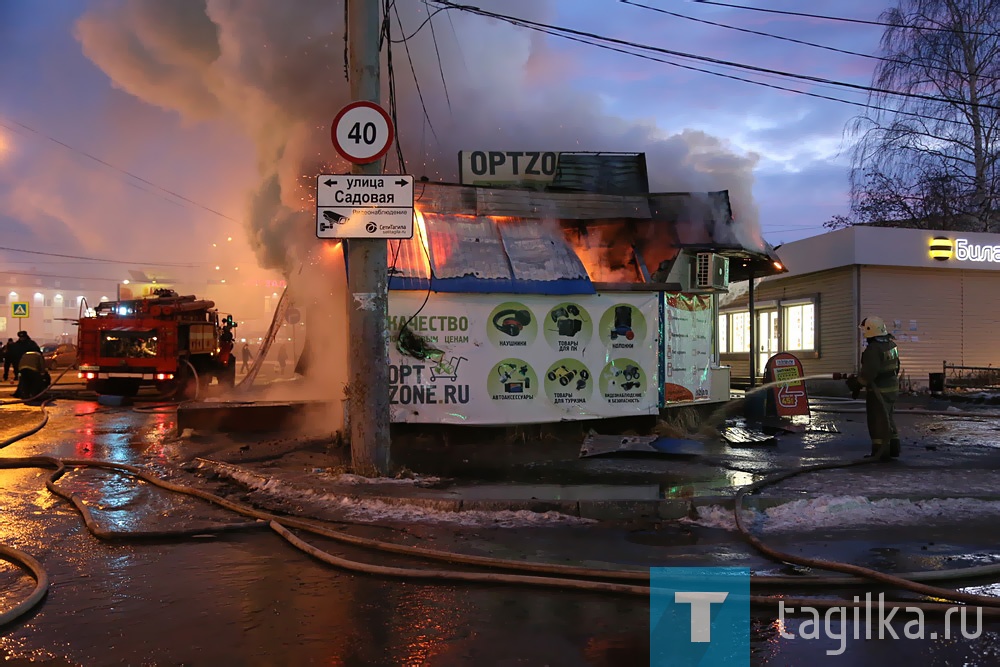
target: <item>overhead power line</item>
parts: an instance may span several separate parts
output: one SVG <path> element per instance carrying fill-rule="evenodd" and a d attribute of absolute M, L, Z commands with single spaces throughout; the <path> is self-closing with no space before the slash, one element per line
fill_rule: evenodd
<path fill-rule="evenodd" d="M 622 3 L 677 18 L 726 29 L 788 42 L 829 51 L 877 61 L 906 65 L 911 64 L 905 61 L 839 48 L 757 30 L 750 29 L 691 16 L 636 2 L 632 0 L 618 0 Z M 943 67 L 928 63 L 922 66 L 930 69 L 948 72 L 953 72 L 954 68 Z"/>
<path fill-rule="evenodd" d="M 87 158 L 108 168 L 118 172 L 172 197 L 222 218 L 239 224 L 240 221 L 217 210 L 157 184 L 139 175 L 110 163 L 92 154 L 53 137 L 37 129 L 8 116 L 8 121 L 20 127 L 64 148 Z M 0 120 L 0 125 L 12 131 L 17 131 L 12 127 Z"/>
<path fill-rule="evenodd" d="M 709 0 L 691 0 L 696 3 L 767 13 L 817 19 L 875 26 L 902 28 L 944 32 L 960 32 L 951 28 L 921 25 L 895 24 L 881 21 L 832 16 L 764 8 Z M 960 31 L 964 34 L 994 38 L 1000 37 L 999 33 L 985 33 L 974 31 Z"/>
<path fill-rule="evenodd" d="M 961 125 L 966 125 L 963 121 L 939 118 L 902 109 L 892 109 L 865 102 L 852 101 L 828 95 L 801 90 L 706 69 L 644 54 L 559 32 L 521 23 L 519 18 L 504 21 L 510 24 L 568 40 L 614 52 L 691 71 L 777 90 L 840 103 L 871 110 L 888 112 L 931 121 Z M 437 3 L 441 0 L 431 0 Z"/>
<path fill-rule="evenodd" d="M 443 65 L 434 27 L 433 20 L 433 14 L 428 19 L 431 31 L 432 38 L 438 63 L 439 71 L 449 112 L 452 111 L 449 93 L 443 67 Z M 429 12 L 429 6 L 426 0 L 423 1 Z"/>
<path fill-rule="evenodd" d="M 138 265 L 153 266 L 164 266 L 184 268 L 195 268 L 202 265 L 198 264 L 186 263 L 144 262 L 102 258 L 97 258 L 73 255 L 30 250 L 7 247 L 0 247 L 0 251 L 14 252 L 70 259 L 101 262 L 106 263 Z"/>
<path fill-rule="evenodd" d="M 623 49 L 596 42 L 592 42 L 555 32 L 524 26 L 544 33 L 619 53 L 692 71 L 782 91 L 874 110 L 897 113 L 922 119 L 948 123 L 965 124 L 961 121 L 936 118 L 905 110 L 888 109 L 867 103 L 847 100 L 840 98 L 796 89 L 705 69 Z"/>
<path fill-rule="evenodd" d="M 35 278 L 41 277 L 67 279 L 117 283 L 121 281 L 117 279 L 95 277 L 59 275 L 53 274 L 36 273 L 2 270 L 0 275 L 17 275 Z"/>
<path fill-rule="evenodd" d="M 807 75 L 788 72 L 673 50 L 605 36 L 590 32 L 561 27 L 488 11 L 476 6 L 456 4 L 447 0 L 432 0 L 437 4 L 454 8 L 463 11 L 525 27 L 552 31 L 562 34 L 566 34 L 663 54 L 757 73 L 773 75 L 813 83 L 831 85 L 864 92 L 940 102 L 942 97 L 917 93 L 890 90 Z M 1000 107 L 979 103 L 978 108 L 996 110 L 1000 111 Z"/>

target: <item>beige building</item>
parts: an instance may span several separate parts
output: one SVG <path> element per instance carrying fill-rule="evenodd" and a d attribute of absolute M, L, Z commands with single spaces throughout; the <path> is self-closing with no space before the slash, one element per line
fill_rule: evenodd
<path fill-rule="evenodd" d="M 92 308 L 100 301 L 114 300 L 116 294 L 114 280 L 67 278 L 56 275 L 4 271 L 0 268 L 0 337 L 3 341 L 15 337 L 19 330 L 26 330 L 38 344 L 70 342 L 75 344 L 77 331 L 74 321 L 86 307 Z M 14 317 L 25 313 L 28 317 Z"/>
<path fill-rule="evenodd" d="M 801 359 L 806 375 L 856 371 L 864 342 L 857 325 L 867 315 L 882 316 L 900 348 L 903 379 L 914 387 L 927 387 L 931 373 L 943 373 L 943 364 L 978 367 L 1000 366 L 1000 235 L 872 227 L 850 227 L 780 246 L 777 251 L 788 272 L 756 281 L 753 292 L 754 330 L 751 342 L 749 291 L 745 282 L 735 286 L 719 306 L 719 347 L 721 363 L 730 365 L 735 385 L 749 378 L 751 349 L 755 356 L 756 374 L 759 379 L 766 360 L 777 351 L 788 351 Z"/>

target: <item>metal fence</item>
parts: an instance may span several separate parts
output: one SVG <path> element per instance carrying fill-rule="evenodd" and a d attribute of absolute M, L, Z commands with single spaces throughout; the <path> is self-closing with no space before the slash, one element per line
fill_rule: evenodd
<path fill-rule="evenodd" d="M 1000 388 L 1000 368 L 991 366 L 985 367 L 968 366 L 951 364 L 945 361 L 943 365 L 943 385 L 942 390 L 949 388 L 974 388 L 979 389 Z"/>

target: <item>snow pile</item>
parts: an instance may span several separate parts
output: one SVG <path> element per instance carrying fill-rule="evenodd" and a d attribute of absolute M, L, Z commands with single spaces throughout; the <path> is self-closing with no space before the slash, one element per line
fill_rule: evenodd
<path fill-rule="evenodd" d="M 422 507 L 406 504 L 392 504 L 377 500 L 350 498 L 339 496 L 326 496 L 321 499 L 329 509 L 344 511 L 347 518 L 355 521 L 374 522 L 397 522 L 446 523 L 467 526 L 489 526 L 509 528 L 531 526 L 578 525 L 595 523 L 591 520 L 550 511 L 542 513 L 524 510 L 518 511 L 509 510 L 491 511 L 470 510 L 464 511 L 448 511 Z"/>
<path fill-rule="evenodd" d="M 905 499 L 870 500 L 862 496 L 837 496 L 825 495 L 816 498 L 794 501 L 770 508 L 763 512 L 744 510 L 742 516 L 745 524 L 756 532 L 775 533 L 827 528 L 853 528 L 886 525 L 921 525 L 939 519 L 952 523 L 970 519 L 980 518 L 984 515 L 1000 515 L 1000 502 L 966 498 L 951 498 L 916 501 Z M 736 526 L 732 510 L 715 505 L 696 508 L 698 519 L 682 519 L 684 523 L 736 531 Z"/>
<path fill-rule="evenodd" d="M 852 495 L 875 497 L 919 496 L 924 499 L 974 496 L 993 497 L 997 490 L 997 475 L 993 470 L 981 468 L 959 469 L 912 469 L 880 470 L 844 470 L 832 471 L 824 476 L 803 476 L 763 491 L 759 497 L 766 498 L 794 497 L 800 494 L 812 496 L 833 495 L 839 490 L 850 489 Z"/>
<path fill-rule="evenodd" d="M 593 520 L 552 512 L 514 511 L 510 510 L 490 511 L 451 511 L 409 504 L 406 499 L 400 499 L 399 505 L 380 499 L 353 498 L 291 484 L 278 479 L 265 477 L 259 474 L 237 469 L 227 469 L 218 471 L 254 491 L 286 504 L 307 505 L 312 510 L 335 514 L 344 520 L 360 522 L 404 522 L 443 523 L 472 526 L 516 527 L 546 525 L 577 525 L 593 523 Z"/>
<path fill-rule="evenodd" d="M 414 475 L 412 478 L 394 478 L 382 477 L 372 478 L 346 473 L 337 474 L 321 473 L 327 479 L 335 483 L 345 485 L 388 484 L 402 484 L 406 485 L 429 484 L 434 484 L 441 481 L 439 477 Z"/>

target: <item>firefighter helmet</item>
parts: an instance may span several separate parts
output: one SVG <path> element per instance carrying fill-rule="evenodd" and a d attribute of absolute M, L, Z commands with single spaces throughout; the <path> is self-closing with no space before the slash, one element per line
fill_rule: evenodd
<path fill-rule="evenodd" d="M 859 327 L 864 333 L 865 338 L 889 335 L 884 321 L 880 316 L 870 316 L 863 319 Z"/>

